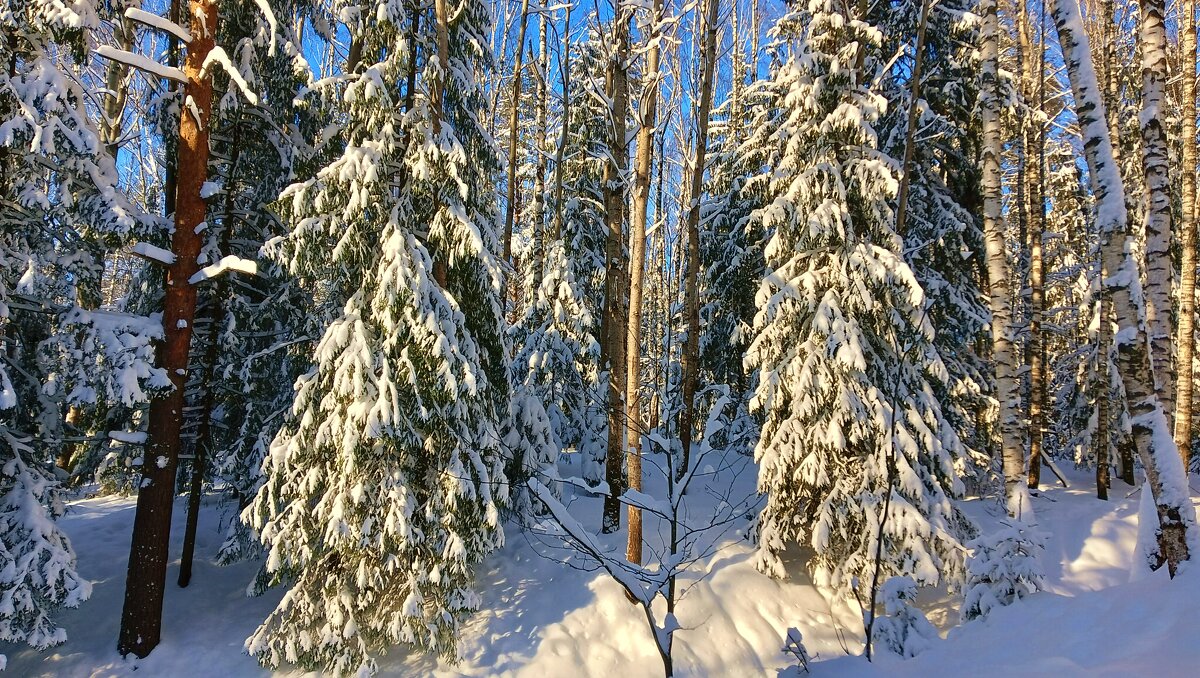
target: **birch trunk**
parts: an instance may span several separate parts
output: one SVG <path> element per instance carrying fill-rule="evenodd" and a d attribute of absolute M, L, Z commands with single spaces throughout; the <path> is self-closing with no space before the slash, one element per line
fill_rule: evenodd
<path fill-rule="evenodd" d="M 1087 38 L 1082 25 L 1077 0 L 1054 0 L 1051 6 L 1074 97 L 1092 190 L 1097 202 L 1097 218 L 1101 239 L 1103 285 L 1108 293 L 1120 329 L 1116 338 L 1118 371 L 1125 387 L 1135 443 L 1156 507 L 1159 523 L 1155 531 L 1156 550 L 1148 555 L 1152 568 L 1166 564 L 1173 577 L 1180 563 L 1188 559 L 1191 546 L 1195 543 L 1195 514 L 1191 504 L 1185 473 L 1165 415 L 1155 391 L 1145 328 L 1138 321 L 1138 270 L 1126 252 L 1129 229 L 1122 181 L 1115 160 Z"/>
<path fill-rule="evenodd" d="M 601 531 L 605 533 L 615 532 L 620 526 L 620 497 L 626 486 L 623 466 L 625 423 L 625 408 L 623 402 L 627 377 L 625 359 L 625 337 L 628 296 L 624 230 L 625 214 L 625 181 L 627 157 L 626 122 L 628 103 L 629 12 L 619 0 L 614 6 L 613 48 L 608 69 L 606 93 L 612 105 L 610 120 L 611 127 L 610 150 L 611 157 L 604 167 L 604 200 L 607 228 L 605 292 L 605 304 L 601 330 L 601 366 L 608 374 L 608 433 L 605 470 L 610 492 L 604 499 Z"/>
<path fill-rule="evenodd" d="M 1181 4 L 1180 28 L 1182 57 L 1180 63 L 1182 74 L 1182 168 L 1182 191 L 1180 228 L 1181 252 L 1180 309 L 1177 344 L 1178 348 L 1176 405 L 1175 414 L 1175 439 L 1186 469 L 1190 467 L 1190 455 L 1193 433 L 1193 415 L 1195 327 L 1197 211 L 1196 203 L 1197 183 L 1197 104 L 1196 67 L 1197 63 L 1196 0 L 1187 0 Z"/>
<path fill-rule="evenodd" d="M 1019 383 L 1016 371 L 1016 356 L 1012 334 L 1012 310 L 1004 231 L 1001 215 L 1001 133 L 999 83 L 999 32 L 996 0 L 982 0 L 980 6 L 983 18 L 982 29 L 982 81 L 980 97 L 983 140 L 982 163 L 983 220 L 989 287 L 989 299 L 992 316 L 992 357 L 995 367 L 996 396 L 998 403 L 1002 467 L 1006 502 L 1010 515 L 1018 516 L 1028 508 L 1020 487 L 1020 480 L 1024 471 Z"/>
<path fill-rule="evenodd" d="M 534 250 L 531 263 L 532 275 L 531 293 L 536 296 L 544 274 L 546 243 L 545 225 L 546 199 L 546 175 L 548 167 L 547 131 L 548 105 L 548 28 L 546 15 L 543 11 L 539 16 L 538 94 L 535 135 L 536 171 L 531 220 Z"/>
<path fill-rule="evenodd" d="M 647 54 L 639 114 L 641 119 L 638 132 L 634 171 L 633 213 L 630 221 L 629 314 L 626 333 L 627 353 L 626 419 L 628 452 L 627 463 L 628 488 L 642 491 L 641 439 L 644 429 L 641 413 L 641 338 L 643 287 L 645 268 L 646 230 L 658 99 L 660 50 L 658 46 L 662 13 L 662 0 L 654 0 L 650 22 L 649 39 L 651 46 Z M 642 518 L 640 509 L 631 505 L 628 509 L 627 560 L 640 565 L 642 556 Z"/>
<path fill-rule="evenodd" d="M 191 37 L 183 67 L 188 80 L 183 93 L 194 102 L 197 115 L 185 113 L 180 117 L 176 214 L 171 246 L 176 261 L 167 268 L 163 305 L 164 337 L 156 352 L 157 364 L 167 372 L 173 387 L 152 400 L 148 418 L 148 435 L 131 543 L 118 648 L 118 652 L 146 657 L 160 642 L 162 612 L 188 360 L 195 314 L 197 291 L 190 279 L 196 272 L 201 239 L 195 228 L 205 220 L 205 202 L 200 193 L 206 180 L 209 151 L 209 127 L 213 95 L 211 74 L 203 72 L 202 65 L 213 47 L 218 25 L 217 0 L 191 0 L 189 7 Z"/>
<path fill-rule="evenodd" d="M 1171 340 L 1172 336 L 1171 311 L 1172 263 L 1170 249 L 1173 219 L 1168 165 L 1169 161 L 1165 124 L 1166 84 L 1168 75 L 1164 0 L 1140 0 L 1141 16 L 1140 34 L 1143 82 L 1143 106 L 1140 118 L 1143 147 L 1142 157 L 1148 201 L 1144 261 L 1146 284 L 1144 292 L 1146 317 L 1156 394 L 1168 419 L 1174 415 L 1174 387 Z"/>

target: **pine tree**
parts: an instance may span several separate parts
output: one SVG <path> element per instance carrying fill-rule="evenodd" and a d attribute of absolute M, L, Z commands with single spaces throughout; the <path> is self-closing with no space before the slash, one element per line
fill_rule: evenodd
<path fill-rule="evenodd" d="M 475 116 L 483 97 L 476 76 L 491 66 L 486 52 L 487 6 L 469 1 L 451 17 L 440 3 L 403 7 L 387 1 L 340 13 L 363 18 L 345 27 L 363 55 L 346 77 L 325 81 L 310 94 L 325 106 L 343 105 L 345 150 L 314 177 L 292 185 L 282 195 L 292 232 L 275 250 L 290 272 L 314 283 L 338 311 L 315 348 L 314 367 L 299 380 L 291 419 L 275 438 L 263 467 L 264 484 L 244 515 L 268 551 L 266 569 L 272 583 L 291 585 L 284 599 L 246 644 L 268 667 L 287 662 L 341 672 L 373 668 L 375 654 L 398 642 L 452 658 L 461 617 L 479 606 L 479 595 L 470 588 L 471 566 L 504 542 L 499 512 L 508 499 L 502 444 L 509 414 L 509 392 L 504 355 L 497 209 L 492 195 L 498 163 L 494 147 Z"/>
<path fill-rule="evenodd" d="M 759 311 L 746 364 L 761 371 L 752 406 L 766 417 L 755 455 L 760 465 L 759 488 L 768 498 L 759 520 L 759 568 L 777 577 L 785 573 L 778 555 L 788 541 L 805 541 L 816 551 L 809 565 L 818 584 L 847 591 L 856 576 L 908 574 L 921 586 L 961 574 L 959 523 L 950 499 L 963 489 L 953 466 L 962 446 L 943 414 L 931 384 L 946 377 L 935 347 L 924 294 L 903 258 L 890 201 L 896 196 L 898 163 L 882 153 L 873 127 L 887 103 L 872 87 L 880 63 L 880 31 L 856 17 L 837 14 L 831 1 L 813 0 L 780 20 L 773 33 L 778 42 L 796 46 L 768 85 L 776 115 L 771 123 L 772 155 L 762 178 L 766 199 L 754 216 L 772 235 L 765 252 L 769 272 L 758 294 Z"/>

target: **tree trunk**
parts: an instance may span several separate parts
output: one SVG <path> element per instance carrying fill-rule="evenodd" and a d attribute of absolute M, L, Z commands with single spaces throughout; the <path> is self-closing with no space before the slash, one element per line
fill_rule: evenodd
<path fill-rule="evenodd" d="M 1169 162 L 1164 109 L 1166 98 L 1165 86 L 1168 76 L 1164 0 L 1141 0 L 1140 44 L 1142 57 L 1143 91 L 1143 108 L 1140 118 L 1143 143 L 1143 166 L 1145 174 L 1148 202 L 1144 259 L 1146 282 L 1144 293 L 1146 321 L 1150 344 L 1150 356 L 1156 393 L 1168 420 L 1174 415 L 1174 384 L 1173 371 L 1171 309 L 1172 265 L 1170 246 L 1173 220 L 1168 166 Z"/>
<path fill-rule="evenodd" d="M 1108 316 L 1108 303 L 1101 280 L 1098 308 L 1099 326 L 1097 344 L 1098 361 L 1097 366 L 1097 382 L 1101 385 L 1097 394 L 1097 427 L 1093 438 L 1096 460 L 1096 473 L 1097 499 L 1108 500 L 1108 490 L 1110 486 L 1110 461 L 1111 435 L 1109 431 L 1110 405 L 1110 394 L 1112 390 L 1112 377 L 1109 369 L 1108 350 L 1111 340 L 1111 326 Z"/>
<path fill-rule="evenodd" d="M 205 203 L 200 194 L 207 175 L 209 121 L 212 107 L 212 75 L 201 76 L 202 65 L 214 45 L 218 17 L 216 0 L 190 0 L 191 40 L 184 64 L 186 77 L 185 96 L 191 98 L 201 119 L 186 111 L 181 114 L 178 154 L 178 181 L 175 225 L 171 246 L 176 261 L 167 269 L 163 311 L 164 338 L 157 351 L 157 364 L 166 371 L 174 387 L 151 401 L 147 443 L 133 529 L 118 651 L 145 657 L 159 644 L 166 572 L 187 367 L 196 305 L 196 287 L 189 281 L 196 271 L 201 240 L 195 229 L 205 218 Z"/>
<path fill-rule="evenodd" d="M 633 213 L 630 222 L 630 278 L 629 315 L 626 334 L 627 356 L 626 416 L 628 453 L 627 468 L 629 489 L 642 491 L 641 440 L 644 429 L 641 413 L 641 338 L 643 286 L 645 270 L 646 228 L 657 113 L 660 51 L 658 47 L 663 0 L 654 0 L 648 36 L 651 46 L 647 56 L 639 110 L 640 117 L 634 171 L 634 192 Z M 642 518 L 640 509 L 630 505 L 628 511 L 627 560 L 640 565 L 642 556 Z"/>
<path fill-rule="evenodd" d="M 1004 231 L 1001 215 L 1001 141 L 999 84 L 999 34 L 996 0 L 982 0 L 982 80 L 980 98 L 983 135 L 982 162 L 983 222 L 989 284 L 989 298 L 992 315 L 992 359 L 995 366 L 996 397 L 998 401 L 1002 467 L 1008 511 L 1013 517 L 1026 510 L 1019 484 L 1024 471 L 1019 383 L 1016 372 L 1016 356 L 1012 334 L 1012 310 Z"/>
<path fill-rule="evenodd" d="M 684 310 L 687 330 L 686 341 L 681 358 L 682 382 L 681 388 L 682 402 L 679 431 L 682 451 L 682 460 L 676 472 L 676 479 L 682 478 L 689 468 L 691 447 L 693 442 L 696 410 L 695 395 L 698 387 L 699 367 L 699 283 L 700 275 L 699 230 L 700 206 L 705 168 L 709 119 L 712 105 L 719 9 L 719 0 L 707 0 L 707 13 L 703 46 L 697 122 L 696 148 L 692 170 L 686 226 L 686 275 L 684 285 Z"/>
<path fill-rule="evenodd" d="M 1102 0 L 1100 13 L 1105 53 L 1109 58 L 1104 59 L 1105 75 L 1103 99 L 1106 112 L 1106 120 L 1111 137 L 1119 140 L 1122 136 L 1122 127 L 1119 113 L 1120 107 L 1120 86 L 1118 75 L 1119 36 L 1114 25 L 1116 13 L 1114 0 Z M 1133 465 L 1133 447 L 1122 439 L 1116 446 L 1120 477 L 1128 484 L 1134 484 Z M 1112 353 L 1112 335 L 1110 331 L 1107 335 L 1108 341 L 1103 343 L 1098 347 L 1099 355 L 1107 357 Z M 1121 148 L 1119 143 L 1112 145 L 1115 167 L 1121 168 Z M 1127 193 L 1123 197 L 1127 215 L 1132 212 L 1130 197 Z M 1101 422 L 1106 433 L 1111 437 L 1110 422 Z M 1099 292 L 1103 298 L 1108 293 L 1102 282 Z M 1112 307 L 1111 300 L 1105 300 L 1111 316 Z M 1111 391 L 1107 391 L 1102 395 L 1107 398 Z M 1111 370 L 1109 370 L 1110 384 L 1111 389 Z M 1122 431 L 1120 436 L 1125 437 Z"/>
<path fill-rule="evenodd" d="M 507 263 L 511 263 L 511 243 L 516 209 L 518 132 L 522 78 L 524 46 L 529 14 L 529 0 L 522 0 L 517 43 L 515 49 L 515 60 L 513 80 L 511 87 L 507 176 L 507 196 L 505 216 L 505 229 L 503 235 L 503 260 Z"/>
<path fill-rule="evenodd" d="M 203 388 L 204 392 L 197 435 L 193 454 L 184 537 L 177 583 L 179 587 L 186 588 L 191 580 L 205 469 L 212 447 L 212 414 L 215 407 L 215 367 L 218 355 L 220 328 L 224 319 L 223 298 L 219 295 L 214 298 L 209 318 L 211 326 L 209 341 L 205 353 Z"/>
<path fill-rule="evenodd" d="M 551 233 L 551 240 L 558 240 L 561 236 L 563 223 L 564 159 L 570 127 L 570 104 L 571 84 L 570 63 L 571 3 L 565 3 L 565 10 L 563 41 L 561 49 L 562 111 L 562 126 L 561 137 L 555 154 L 554 207 L 555 211 Z"/>
<path fill-rule="evenodd" d="M 440 134 L 444 116 L 445 82 L 449 68 L 449 12 L 447 0 L 435 0 L 435 14 L 438 68 L 436 71 L 437 75 L 432 84 L 431 101 L 433 131 L 435 135 Z M 445 255 L 434 246 L 432 253 L 434 281 L 443 289 L 448 285 L 448 272 Z"/>
<path fill-rule="evenodd" d="M 1129 232 L 1123 185 L 1115 160 L 1086 35 L 1083 30 L 1077 0 L 1055 0 L 1051 6 L 1074 97 L 1092 189 L 1097 201 L 1097 219 L 1101 237 L 1102 275 L 1120 330 L 1116 339 L 1118 372 L 1125 386 L 1137 452 L 1142 462 L 1158 514 L 1157 553 L 1152 555 L 1154 567 L 1166 564 L 1173 577 L 1180 562 L 1189 559 L 1189 543 L 1194 538 L 1195 520 L 1182 463 L 1174 444 L 1167 418 L 1157 398 L 1145 331 L 1138 320 L 1137 268 L 1125 251 Z"/>
<path fill-rule="evenodd" d="M 108 91 L 103 97 L 103 111 L 100 122 L 100 140 L 109 156 L 116 159 L 123 128 L 122 121 L 128 94 L 129 68 L 125 63 L 114 60 L 107 63 L 105 82 L 105 86 Z M 133 22 L 122 15 L 114 23 L 114 40 L 118 49 L 131 52 L 134 46 L 136 31 Z"/>
<path fill-rule="evenodd" d="M 626 387 L 625 336 L 628 297 L 624 231 L 625 213 L 625 177 L 628 152 L 626 137 L 626 120 L 628 104 L 629 11 L 617 0 L 614 10 L 613 43 L 614 51 L 610 58 L 606 86 L 608 99 L 612 103 L 611 116 L 610 160 L 605 164 L 604 181 L 604 200 L 607 228 L 605 292 L 605 302 L 601 331 L 601 366 L 608 374 L 608 433 L 606 457 L 606 478 L 610 491 L 603 504 L 602 533 L 616 532 L 620 524 L 620 497 L 626 485 L 623 469 L 625 414 L 623 399 Z"/>
<path fill-rule="evenodd" d="M 544 274 L 546 243 L 546 175 L 548 167 L 547 128 L 549 90 L 548 85 L 548 23 L 543 11 L 539 16 L 538 94 L 535 137 L 536 171 L 531 221 L 534 249 L 530 264 L 532 271 L 531 293 L 536 297 Z"/>
<path fill-rule="evenodd" d="M 216 403 L 215 393 L 216 367 L 220 342 L 220 328 L 228 322 L 228 308 L 226 304 L 228 281 L 225 276 L 217 281 L 207 313 L 210 329 L 203 365 L 204 374 L 200 384 L 204 390 L 196 441 L 194 446 L 183 547 L 177 584 L 182 588 L 188 587 L 191 578 L 205 470 L 212 452 L 212 418 Z M 239 125 L 235 121 L 226 189 L 224 209 L 218 254 L 223 257 L 229 254 L 234 220 L 234 184 L 237 174 L 242 146 L 239 142 Z"/>
<path fill-rule="evenodd" d="M 1045 124 L 1042 118 L 1045 105 L 1045 35 L 1043 22 L 1038 49 L 1026 51 L 1025 75 L 1027 81 L 1034 81 L 1032 58 L 1036 58 L 1036 88 L 1037 107 L 1036 128 L 1030 130 L 1029 139 L 1032 147 L 1028 148 L 1025 155 L 1027 162 L 1031 159 L 1037 163 L 1036 169 L 1029 178 L 1029 188 L 1026 193 L 1030 200 L 1030 316 L 1029 339 L 1030 393 L 1029 421 L 1030 447 L 1027 482 L 1030 489 L 1039 488 L 1045 432 L 1045 410 L 1047 383 L 1045 345 L 1042 326 L 1045 303 L 1044 290 L 1045 271 L 1044 244 L 1046 225 L 1044 188 L 1045 184 Z M 1028 13 L 1023 11 L 1024 40 L 1028 43 Z"/>
<path fill-rule="evenodd" d="M 1177 343 L 1178 348 L 1176 405 L 1174 435 L 1186 470 L 1190 465 L 1193 424 L 1193 413 L 1195 328 L 1197 213 L 1196 203 L 1197 183 L 1197 89 L 1196 80 L 1197 46 L 1195 13 L 1197 0 L 1187 0 L 1181 4 L 1180 25 L 1182 57 L 1180 66 L 1182 73 L 1182 177 L 1181 222 L 1179 231 L 1181 243 L 1181 261 L 1180 302 Z"/>

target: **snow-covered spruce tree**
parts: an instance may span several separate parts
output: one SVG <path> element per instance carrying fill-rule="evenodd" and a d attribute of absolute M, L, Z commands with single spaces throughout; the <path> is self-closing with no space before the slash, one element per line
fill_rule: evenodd
<path fill-rule="evenodd" d="M 571 182 L 572 196 L 562 205 L 551 201 L 558 193 L 546 189 L 544 159 L 548 151 L 542 148 L 534 165 L 535 189 L 527 220 L 531 230 L 525 313 L 510 331 L 515 350 L 512 371 L 515 404 L 529 415 L 528 404 L 541 403 L 552 427 L 550 446 L 522 465 L 528 470 L 552 467 L 561 448 L 574 447 L 586 462 L 603 459 L 603 413 L 593 400 L 600 391 L 596 386 L 599 348 L 595 333 L 597 325 L 586 284 L 575 276 L 585 270 L 594 255 L 602 266 L 602 250 L 593 250 L 603 236 L 602 212 L 597 212 L 601 166 L 588 150 L 589 132 L 600 135 L 594 121 L 586 119 L 587 102 L 565 101 L 561 112 L 571 124 L 560 139 L 564 167 L 556 168 L 556 178 Z M 521 514 L 523 507 L 541 508 L 525 499 L 526 485 L 522 478 L 509 478 L 515 492 L 514 505 Z M 532 132 L 544 145 L 548 102 L 537 103 L 538 128 Z M 603 477 L 599 464 L 584 463 L 585 475 L 596 480 Z M 539 447 L 521 449 L 522 455 Z M 581 122 L 574 116 L 585 115 Z"/>
<path fill-rule="evenodd" d="M 922 84 L 917 109 L 917 142 L 908 168 L 910 185 L 907 201 L 907 222 L 903 234 L 904 256 L 930 302 L 928 316 L 937 331 L 933 343 L 946 364 L 948 380 L 933 384 L 945 415 L 971 454 L 964 458 L 975 476 L 988 464 L 988 428 L 980 426 L 980 412 L 986 410 L 985 394 L 991 386 L 987 366 L 976 350 L 976 343 L 988 324 L 989 311 L 978 281 L 979 253 L 983 250 L 982 229 L 977 217 L 979 169 L 976 159 L 979 130 L 975 120 L 978 21 L 970 12 L 974 3 L 966 0 L 941 1 L 929 14 L 922 60 Z M 882 151 L 895 158 L 903 157 L 912 89 L 909 80 L 913 67 L 911 36 L 916 33 L 922 5 L 920 0 L 872 4 L 871 22 L 879 27 L 883 36 L 882 54 L 895 54 L 907 44 L 907 50 L 880 82 L 889 106 L 877 126 Z"/>
<path fill-rule="evenodd" d="M 766 206 L 753 216 L 773 233 L 765 252 L 768 272 L 757 298 L 756 335 L 747 354 L 747 366 L 761 371 L 752 406 L 766 417 L 755 455 L 760 464 L 759 489 L 768 499 L 759 519 L 758 568 L 777 577 L 785 574 L 779 554 L 788 541 L 804 541 L 816 551 L 808 563 L 818 585 L 848 591 L 854 577 L 911 575 L 918 585 L 932 585 L 962 573 L 959 517 L 949 499 L 963 490 L 953 467 L 963 447 L 942 413 L 932 383 L 945 379 L 945 368 L 933 343 L 925 296 L 902 255 L 891 206 L 897 186 L 897 162 L 880 152 L 873 128 L 886 102 L 871 87 L 879 67 L 879 31 L 855 17 L 837 14 L 831 1 L 811 0 L 781 19 L 773 31 L 778 44 L 792 43 L 794 49 L 769 83 L 777 116 L 772 122 L 773 155 L 770 159 Z"/>
<path fill-rule="evenodd" d="M 766 113 L 762 88 L 746 86 L 745 59 L 741 57 L 742 45 L 735 45 L 730 96 L 715 111 L 711 122 L 708 177 L 702 199 L 700 229 L 701 283 L 701 317 L 700 360 L 704 383 L 729 385 L 738 398 L 750 389 L 749 377 L 741 361 L 751 338 L 755 293 L 763 276 L 763 240 L 760 224 L 750 218 L 753 211 L 761 206 L 754 192 L 743 187 L 746 178 L 757 173 L 762 165 L 765 137 L 755 135 L 753 143 L 747 143 L 753 130 L 762 128 Z"/>
<path fill-rule="evenodd" d="M 1046 345 L 1050 370 L 1051 414 L 1047 435 L 1047 451 L 1050 455 L 1073 459 L 1077 465 L 1088 465 L 1094 462 L 1094 441 L 1098 378 L 1096 367 L 1098 323 L 1093 324 L 1098 298 L 1098 258 L 1092 244 L 1091 211 L 1083 176 L 1075 162 L 1075 155 L 1068 139 L 1056 139 L 1048 148 L 1046 263 L 1048 273 L 1046 283 Z"/>
<path fill-rule="evenodd" d="M 571 426 L 555 426 L 563 447 L 574 446 L 581 459 L 581 474 L 586 481 L 597 483 L 604 480 L 607 426 L 606 416 L 607 386 L 603 383 L 599 363 L 600 318 L 603 310 L 604 296 L 606 226 L 603 199 L 603 176 L 607 145 L 607 109 L 603 106 L 604 63 L 599 29 L 592 27 L 587 40 L 572 47 L 571 70 L 571 91 L 578 93 L 570 102 L 570 122 L 565 139 L 563 175 L 565 184 L 563 202 L 552 206 L 561 217 L 561 231 L 552 241 L 548 251 L 544 279 L 554 277 L 569 285 L 565 289 L 560 281 L 556 296 L 586 312 L 570 319 L 575 324 L 571 335 L 582 351 L 575 354 L 582 394 L 570 414 Z M 562 255 L 557 254 L 553 240 L 561 241 Z M 552 405 L 548 410 L 553 420 L 557 416 Z"/>
<path fill-rule="evenodd" d="M 270 667 L 286 662 L 338 672 L 373 669 L 376 655 L 398 642 L 453 659 L 461 617 L 478 607 L 480 598 L 470 587 L 471 566 L 504 542 L 499 512 L 508 497 L 500 430 L 510 411 L 500 301 L 501 279 L 494 199 L 495 149 L 476 116 L 483 96 L 475 78 L 491 66 L 485 50 L 488 11 L 484 2 L 468 1 L 451 14 L 440 0 L 433 5 L 386 2 L 335 7 L 362 60 L 348 65 L 347 74 L 313 84 L 320 105 L 343 107 L 345 150 L 315 176 L 290 186 L 281 197 L 292 234 L 272 247 L 278 257 L 340 310 L 316 346 L 314 368 L 298 381 L 293 416 L 275 438 L 263 466 L 264 484 L 243 516 L 259 534 L 268 552 L 266 569 L 272 583 L 291 585 L 279 605 L 247 641 L 247 649 Z"/>
<path fill-rule="evenodd" d="M 0 562 L 4 563 L 0 585 L 0 642 L 25 643 L 39 649 L 65 642 L 67 633 L 52 619 L 51 614 L 60 607 L 76 607 L 91 596 L 92 584 L 77 573 L 75 554 L 67 538 L 54 521 L 66 510 L 52 468 L 28 442 L 9 427 L 0 424 Z M 0 653 L 0 668 L 4 667 L 5 657 Z"/>
<path fill-rule="evenodd" d="M 543 276 L 519 325 L 513 328 L 518 344 L 512 370 L 514 382 L 543 403 L 552 425 L 556 444 L 587 447 L 588 442 L 599 444 L 598 427 L 591 410 L 595 408 L 592 398 L 595 391 L 595 363 L 598 353 L 598 345 L 591 331 L 595 324 L 583 297 L 582 290 L 575 278 L 562 238 L 552 238 L 548 248 Z"/>
<path fill-rule="evenodd" d="M 236 516 L 249 502 L 260 481 L 259 469 L 271 440 L 292 404 L 294 381 L 310 367 L 311 338 L 320 336 L 320 315 L 314 312 L 312 293 L 301 288 L 275 261 L 262 261 L 256 275 L 228 273 L 202 286 L 188 391 L 189 413 L 185 421 L 185 449 L 194 453 L 180 480 L 193 484 L 180 580 L 188 570 L 202 483 L 219 478 L 235 505 L 220 559 L 228 563 L 260 551 L 256 538 Z M 312 176 L 314 151 L 309 141 L 328 120 L 322 109 L 295 101 L 298 89 L 313 78 L 294 32 L 298 22 L 279 22 L 278 17 L 307 15 L 306 2 L 274 2 L 270 17 L 252 0 L 244 0 L 227 4 L 218 37 L 253 97 L 253 103 L 223 71 L 215 74 L 216 103 L 212 123 L 212 159 L 209 164 L 209 213 L 200 263 L 209 266 L 230 255 L 255 261 L 264 242 L 287 232 L 274 210 L 265 209 L 295 176 Z"/>

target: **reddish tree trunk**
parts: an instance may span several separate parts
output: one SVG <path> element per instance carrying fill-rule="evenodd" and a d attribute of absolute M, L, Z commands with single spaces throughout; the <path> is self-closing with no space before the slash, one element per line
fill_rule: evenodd
<path fill-rule="evenodd" d="M 184 400 L 184 390 L 196 303 L 196 288 L 188 281 L 196 272 L 201 240 L 195 229 L 205 218 L 205 205 L 200 192 L 206 179 L 209 150 L 208 128 L 212 101 L 211 77 L 200 78 L 202 64 L 213 47 L 217 21 L 217 0 L 191 0 L 189 6 L 191 41 L 183 67 L 188 79 L 184 92 L 201 118 L 185 109 L 181 115 L 177 165 L 177 189 L 175 227 L 170 247 L 176 258 L 167 270 L 163 311 L 164 339 L 157 350 L 157 362 L 167 373 L 174 387 L 152 401 L 149 414 L 148 439 L 134 522 L 118 651 L 146 657 L 160 641 L 162 609 Z"/>

